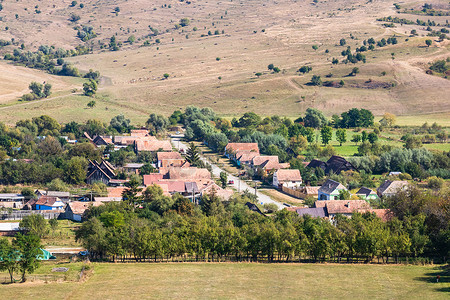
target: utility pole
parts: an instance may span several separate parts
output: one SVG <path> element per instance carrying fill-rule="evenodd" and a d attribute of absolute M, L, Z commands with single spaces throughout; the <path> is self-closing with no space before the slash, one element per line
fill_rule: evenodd
<path fill-rule="evenodd" d="M 255 196 L 257 196 L 257 183 L 255 180 Z"/>

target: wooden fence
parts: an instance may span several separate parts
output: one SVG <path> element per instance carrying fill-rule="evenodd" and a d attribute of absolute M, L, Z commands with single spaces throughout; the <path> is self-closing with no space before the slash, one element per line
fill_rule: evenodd
<path fill-rule="evenodd" d="M 282 192 L 283 192 L 290 195 L 291 196 L 298 198 L 303 200 L 307 195 L 302 192 L 299 190 L 297 190 L 283 186 L 282 187 Z"/>

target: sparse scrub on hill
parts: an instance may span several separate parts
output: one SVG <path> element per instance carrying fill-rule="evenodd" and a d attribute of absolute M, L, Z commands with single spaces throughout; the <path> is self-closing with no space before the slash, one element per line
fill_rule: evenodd
<path fill-rule="evenodd" d="M 321 77 L 317 75 L 313 75 L 310 82 L 309 83 L 310 85 L 315 86 L 322 86 L 322 82 Z"/>
<path fill-rule="evenodd" d="M 85 26 L 85 25 L 80 28 L 80 27 L 75 28 L 78 30 L 77 33 L 77 37 L 79 37 L 82 41 L 87 42 L 87 41 L 96 37 L 97 37 L 97 35 L 94 31 L 92 26 Z"/>
<path fill-rule="evenodd" d="M 78 46 L 74 49 L 69 50 L 65 50 L 61 48 L 56 49 L 52 46 L 41 45 L 37 52 L 26 51 L 22 51 L 18 49 L 15 49 L 12 54 L 7 53 L 4 57 L 5 60 L 10 60 L 20 64 L 24 64 L 26 67 L 44 70 L 54 74 L 68 76 L 80 76 L 78 70 L 74 67 L 67 64 L 63 65 L 62 69 L 59 69 L 55 64 L 54 59 L 64 58 L 72 56 L 83 55 L 91 52 L 91 49 L 85 46 Z"/>
<path fill-rule="evenodd" d="M 42 84 L 36 82 L 32 82 L 29 86 L 31 93 L 23 95 L 21 98 L 22 101 L 30 101 L 49 97 L 51 94 L 52 85 L 48 83 Z"/>

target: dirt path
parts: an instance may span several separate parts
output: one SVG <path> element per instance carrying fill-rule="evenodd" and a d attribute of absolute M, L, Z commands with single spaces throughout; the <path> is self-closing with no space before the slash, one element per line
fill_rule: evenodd
<path fill-rule="evenodd" d="M 75 93 L 70 93 L 72 94 L 68 94 L 55 97 L 42 99 L 38 100 L 31 101 L 9 105 L 1 107 L 0 106 L 0 110 L 3 110 L 8 109 L 14 107 L 14 108 L 17 107 L 25 106 L 33 104 L 46 102 L 51 101 L 57 99 L 63 98 L 71 95 L 75 95 Z"/>

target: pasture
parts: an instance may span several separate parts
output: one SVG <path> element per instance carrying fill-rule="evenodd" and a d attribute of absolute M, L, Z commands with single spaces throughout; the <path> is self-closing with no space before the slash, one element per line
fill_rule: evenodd
<path fill-rule="evenodd" d="M 40 282 L 30 282 L 23 284 L 5 285 L 1 287 L 2 299 L 84 299 L 88 298 L 117 299 L 131 298 L 150 299 L 297 299 L 411 299 L 446 299 L 450 288 L 449 273 L 438 266 L 372 265 L 299 264 L 216 263 L 181 263 L 139 264 L 131 263 L 127 264 L 95 263 L 90 266 L 94 268 L 93 274 L 83 282 L 48 283 Z M 80 269 L 80 264 L 62 264 L 58 266 Z M 44 264 L 37 273 L 49 272 L 51 268 Z M 434 283 L 439 273 L 441 277 L 440 283 Z"/>

